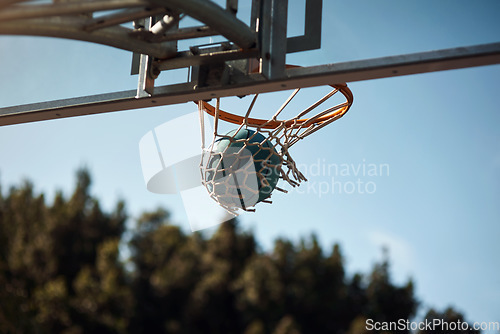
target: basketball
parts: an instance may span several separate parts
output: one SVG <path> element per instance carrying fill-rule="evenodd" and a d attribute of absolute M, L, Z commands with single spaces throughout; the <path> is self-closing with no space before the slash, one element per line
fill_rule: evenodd
<path fill-rule="evenodd" d="M 221 204 L 231 207 L 245 208 L 250 207 L 268 198 L 276 186 L 280 175 L 281 159 L 271 142 L 265 138 L 262 134 L 250 129 L 241 129 L 231 131 L 214 142 L 205 169 L 204 178 L 209 190 L 213 193 L 213 197 Z"/>

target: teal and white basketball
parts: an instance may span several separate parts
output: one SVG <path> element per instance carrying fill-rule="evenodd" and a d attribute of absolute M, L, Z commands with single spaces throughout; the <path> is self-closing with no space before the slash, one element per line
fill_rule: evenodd
<path fill-rule="evenodd" d="M 246 209 L 268 198 L 277 185 L 280 176 L 281 166 L 281 158 L 275 149 L 273 144 L 260 133 L 249 129 L 232 130 L 214 143 L 204 170 L 204 181 L 212 197 L 224 206 L 241 208 Z"/>

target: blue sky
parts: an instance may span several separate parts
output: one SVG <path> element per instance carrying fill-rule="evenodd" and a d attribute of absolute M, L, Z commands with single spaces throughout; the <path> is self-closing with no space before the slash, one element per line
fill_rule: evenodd
<path fill-rule="evenodd" d="M 337 241 L 343 248 L 349 270 L 367 272 L 381 256 L 381 245 L 388 245 L 394 279 L 399 283 L 414 278 L 418 298 L 427 306 L 442 308 L 452 304 L 474 321 L 500 321 L 500 113 L 500 65 L 491 66 L 351 83 L 355 98 L 351 111 L 342 119 L 293 147 L 291 153 L 308 173 L 309 182 L 289 194 L 275 194 L 272 205 L 261 204 L 255 214 L 241 215 L 243 227 L 254 230 L 264 249 L 269 249 L 275 237 L 284 236 L 295 240 L 314 232 L 327 250 Z M 163 206 L 173 211 L 175 221 L 189 229 L 179 196 L 150 194 L 144 185 L 138 153 L 138 142 L 145 133 L 169 120 L 196 110 L 196 105 L 184 104 L 4 127 L 0 127 L 0 179 L 3 189 L 28 178 L 51 199 L 56 189 L 63 189 L 67 195 L 74 184 L 75 169 L 87 165 L 93 176 L 93 192 L 108 209 L 119 199 L 125 198 L 130 215 L 136 216 L 143 210 Z M 305 66 L 500 41 L 500 3 L 496 1 L 325 1 L 324 5 L 323 46 L 321 50 L 289 55 L 287 62 Z M 136 88 L 136 77 L 129 76 L 131 56 L 128 52 L 86 43 L 43 38 L 0 36 L 0 107 Z M 300 1 L 291 1 L 289 35 L 300 34 Z M 372 166 L 388 166 L 379 176 L 360 172 Z M 355 191 L 349 195 L 350 185 L 362 182 L 371 193 Z M 316 173 L 314 167 L 332 166 L 330 172 Z M 162 84 L 172 80 L 164 73 L 159 77 Z M 348 169 L 344 173 L 334 172 L 334 167 Z M 333 192 L 331 182 L 339 182 Z M 171 78 L 185 75 L 182 70 Z M 320 196 L 320 188 L 327 191 Z"/>

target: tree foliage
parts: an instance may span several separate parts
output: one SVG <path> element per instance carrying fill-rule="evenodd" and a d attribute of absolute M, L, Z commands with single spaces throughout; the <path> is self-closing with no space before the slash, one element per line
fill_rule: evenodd
<path fill-rule="evenodd" d="M 163 209 L 144 213 L 136 222 L 136 226 L 126 244 L 123 237 L 126 219 L 124 203 L 119 202 L 111 214 L 104 212 L 96 199 L 89 194 L 91 182 L 88 171 L 79 170 L 74 193 L 67 198 L 59 192 L 51 203 L 47 203 L 43 195 L 35 193 L 33 185 L 27 182 L 0 195 L 0 333 L 259 333 L 282 334 L 317 333 L 363 333 L 366 319 L 377 321 L 395 321 L 414 317 L 418 307 L 412 280 L 399 287 L 391 281 L 388 261 L 377 264 L 371 273 L 348 275 L 345 270 L 344 258 L 338 244 L 329 251 L 324 251 L 314 235 L 297 243 L 284 239 L 277 239 L 271 252 L 261 252 L 252 233 L 241 230 L 234 220 L 221 225 L 214 235 L 207 237 L 199 233 L 187 234 L 169 221 L 169 213 Z M 427 317 L 441 316 L 464 318 L 449 308 L 444 315 L 431 310 Z M 131 256 L 125 261 L 119 250 L 125 250 Z"/>
<path fill-rule="evenodd" d="M 437 311 L 431 308 L 427 313 L 425 317 L 427 323 L 431 323 L 436 324 L 433 328 L 429 329 L 423 329 L 418 331 L 418 334 L 437 334 L 445 332 L 450 332 L 460 334 L 476 334 L 481 332 L 479 330 L 475 330 L 465 321 L 464 316 L 460 313 L 449 307 L 442 312 Z"/>

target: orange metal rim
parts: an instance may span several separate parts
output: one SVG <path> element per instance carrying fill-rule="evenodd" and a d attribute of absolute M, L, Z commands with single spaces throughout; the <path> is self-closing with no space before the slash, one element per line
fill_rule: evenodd
<path fill-rule="evenodd" d="M 346 83 L 336 84 L 329 85 L 333 88 L 336 89 L 343 94 L 347 102 L 346 106 L 317 118 L 310 124 L 320 124 L 333 118 L 340 118 L 348 111 L 353 101 L 353 96 L 352 92 L 348 87 Z M 298 119 L 291 119 L 286 121 L 258 119 L 249 117 L 247 120 L 247 125 L 267 129 L 274 129 L 284 123 L 286 128 L 295 127 L 299 127 L 303 124 L 309 121 L 310 118 Z M 245 117 L 230 113 L 226 111 L 219 109 L 218 114 L 219 119 L 238 125 L 245 123 Z M 201 101 L 204 109 L 211 116 L 215 117 L 216 108 L 205 101 Z M 286 65 L 287 70 L 288 69 L 301 67 L 296 65 Z M 257 73 L 261 70 L 257 67 L 252 72 Z"/>
<path fill-rule="evenodd" d="M 330 86 L 343 94 L 347 100 L 347 105 L 337 110 L 317 118 L 311 123 L 320 124 L 333 118 L 338 117 L 342 117 L 349 109 L 353 100 L 353 94 L 346 84 L 335 84 Z M 273 129 L 285 123 L 285 127 L 297 127 L 307 122 L 311 118 L 293 119 L 285 121 L 277 120 L 271 120 L 252 118 L 248 117 L 247 123 L 249 126 L 265 128 L 266 129 Z M 219 109 L 218 114 L 218 118 L 227 122 L 239 125 L 245 122 L 245 117 L 238 115 Z M 205 111 L 211 116 L 215 117 L 215 107 L 208 103 L 209 102 L 202 101 L 202 105 Z"/>

